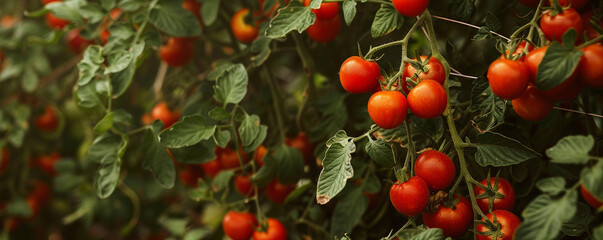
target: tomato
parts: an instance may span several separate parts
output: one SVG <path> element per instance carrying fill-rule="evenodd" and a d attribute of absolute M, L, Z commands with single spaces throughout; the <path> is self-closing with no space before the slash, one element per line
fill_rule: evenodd
<path fill-rule="evenodd" d="M 118 8 L 113 8 L 109 13 L 110 20 L 114 20 L 112 21 L 118 20 L 121 15 L 122 15 L 123 11 L 122 9 Z"/>
<path fill-rule="evenodd" d="M 572 8 L 568 8 L 561 13 L 551 17 L 551 11 L 546 11 L 542 17 L 540 21 L 540 25 L 543 32 L 548 40 L 562 42 L 562 37 L 565 32 L 571 28 L 573 28 L 577 33 L 577 41 L 581 38 L 583 31 L 583 24 L 582 19 L 580 15 L 577 11 Z"/>
<path fill-rule="evenodd" d="M 314 148 L 313 144 L 310 143 L 305 132 L 299 132 L 296 138 L 290 139 L 286 138 L 285 141 L 288 146 L 299 149 L 301 152 L 306 163 L 309 164 L 313 162 L 314 158 L 313 151 L 314 153 Z"/>
<path fill-rule="evenodd" d="M 476 234 L 477 240 L 490 240 L 494 239 L 507 240 L 512 240 L 515 233 L 521 222 L 519 218 L 511 212 L 504 210 L 497 210 L 485 215 L 492 223 L 494 220 L 494 216 L 496 216 L 496 220 L 495 224 L 500 224 L 500 228 L 498 230 L 502 235 L 491 235 L 487 236 L 479 234 Z M 477 232 L 487 232 L 491 230 L 493 231 L 497 229 L 490 229 L 482 224 L 478 224 L 476 228 Z M 482 222 L 486 219 L 482 218 Z"/>
<path fill-rule="evenodd" d="M 44 204 L 48 203 L 50 200 L 51 195 L 51 191 L 49 187 L 45 182 L 37 180 L 32 180 L 31 182 L 30 180 L 31 189 L 32 189 L 29 195 L 31 197 L 36 199 L 39 203 Z"/>
<path fill-rule="evenodd" d="M 282 184 L 275 179 L 275 180 L 271 181 L 266 187 L 266 193 L 268 198 L 273 202 L 279 204 L 283 204 L 286 198 L 289 194 L 295 190 L 295 184 Z"/>
<path fill-rule="evenodd" d="M 378 85 L 381 74 L 379 66 L 375 61 L 369 61 L 365 60 L 360 57 L 356 56 L 352 56 L 347 59 L 342 63 L 339 74 L 342 87 L 348 92 L 356 94 L 368 92 L 374 89 Z"/>
<path fill-rule="evenodd" d="M 193 59 L 194 55 L 194 39 L 186 37 L 181 38 L 179 37 L 169 37 L 168 42 L 159 49 L 159 55 L 162 61 L 166 63 L 169 66 L 174 67 L 178 67 L 183 66 L 189 63 Z"/>
<path fill-rule="evenodd" d="M 531 121 L 535 122 L 540 120 L 546 117 L 552 110 L 554 106 L 554 102 L 544 95 L 533 85 L 530 83 L 525 92 L 518 98 L 512 100 L 512 104 L 513 108 L 518 115 L 522 118 Z"/>
<path fill-rule="evenodd" d="M 39 156 L 38 158 L 38 162 L 40 167 L 43 172 L 50 176 L 56 176 L 57 174 L 55 167 L 56 162 L 57 162 L 61 159 L 61 155 L 57 152 L 52 152 L 51 154 L 43 156 Z"/>
<path fill-rule="evenodd" d="M 1 152 L 0 167 L 0 173 L 2 173 L 7 169 L 10 159 L 10 155 L 9 151 L 5 148 L 2 148 Z"/>
<path fill-rule="evenodd" d="M 45 107 L 44 113 L 36 117 L 35 121 L 36 127 L 40 130 L 44 132 L 48 132 L 56 130 L 58 126 L 59 122 L 59 120 L 57 116 L 56 111 L 51 105 Z"/>
<path fill-rule="evenodd" d="M 522 54 L 525 49 L 525 47 L 527 44 L 527 42 L 523 41 L 517 45 L 516 49 L 513 54 L 513 57 L 517 56 L 521 54 Z M 507 50 L 504 52 L 506 53 L 501 55 L 501 59 L 505 59 L 509 52 L 509 50 Z M 525 55 L 521 55 L 517 60 L 519 61 L 523 61 L 525 59 Z M 533 50 L 534 49 L 533 45 L 530 44 L 528 47 L 528 52 Z"/>
<path fill-rule="evenodd" d="M 443 66 L 439 60 L 435 57 L 431 57 L 429 61 L 425 64 L 426 72 L 422 72 L 418 74 L 419 82 L 427 79 L 435 81 L 443 85 L 446 78 L 446 74 Z M 417 71 L 410 63 L 406 63 L 404 70 L 402 81 L 403 81 L 403 88 L 405 93 L 410 93 L 410 83 L 407 82 L 407 78 L 411 78 L 416 80 L 415 75 Z M 421 56 L 421 61 L 425 61 L 428 56 Z M 417 60 L 415 57 L 413 60 Z"/>
<path fill-rule="evenodd" d="M 512 210 L 514 206 L 515 200 L 515 194 L 514 190 L 512 186 L 506 179 L 499 177 L 496 192 L 497 192 L 506 196 L 499 198 L 495 198 L 493 202 L 493 206 L 492 210 Z M 482 198 L 476 199 L 478 205 L 482 212 L 486 213 L 489 212 L 489 197 Z M 491 177 L 489 181 L 486 181 L 489 179 L 484 179 L 479 183 L 488 187 L 493 188 L 497 177 Z M 476 196 L 486 193 L 486 190 L 481 187 L 476 185 L 473 190 Z"/>
<path fill-rule="evenodd" d="M 502 98 L 511 100 L 521 96 L 527 87 L 530 77 L 529 69 L 523 62 L 506 59 L 498 59 L 490 64 L 487 74 L 487 78 L 493 93 Z"/>
<path fill-rule="evenodd" d="M 576 9 L 580 9 L 587 5 L 589 1 L 587 0 L 558 0 L 558 3 L 563 7 L 570 6 L 571 4 L 571 8 Z M 551 5 L 553 4 L 553 0 L 549 0 L 549 1 Z"/>
<path fill-rule="evenodd" d="M 260 167 L 264 165 L 263 159 L 266 154 L 268 151 L 268 150 L 264 145 L 260 145 L 256 150 L 255 155 L 256 153 L 256 161 L 257 163 Z M 288 140 L 287 138 L 286 140 Z"/>
<path fill-rule="evenodd" d="M 429 3 L 429 0 L 392 0 L 392 2 L 395 8 L 398 12 L 404 16 L 409 17 L 413 17 L 417 16 L 421 14 L 426 10 Z"/>
<path fill-rule="evenodd" d="M 218 160 L 223 169 L 229 169 L 240 168 L 241 166 L 239 160 L 238 154 L 237 153 L 234 149 L 227 147 L 220 151 L 218 156 Z M 244 152 L 242 148 L 241 147 L 239 152 L 240 152 L 243 164 L 245 164 L 248 162 L 248 158 L 246 153 Z"/>
<path fill-rule="evenodd" d="M 63 28 L 70 23 L 68 20 L 61 19 L 57 17 L 50 12 L 48 12 L 47 14 L 46 12 L 45 18 L 47 25 L 52 29 L 58 30 Z"/>
<path fill-rule="evenodd" d="M 311 11 L 315 14 L 317 19 L 324 19 L 326 20 L 331 19 L 335 17 L 339 14 L 339 3 L 337 2 L 322 2 L 319 8 L 317 9 L 312 9 Z M 311 1 L 312 0 L 304 0 L 304 6 L 308 7 Z"/>
<path fill-rule="evenodd" d="M 405 120 L 407 112 L 407 103 L 406 99 L 402 93 L 397 91 L 381 91 L 373 94 L 368 102 L 368 111 L 369 115 L 374 122 L 380 127 L 386 129 L 390 129 L 394 128 L 398 126 Z"/>
<path fill-rule="evenodd" d="M 287 238 L 287 232 L 285 228 L 282 223 L 278 220 L 273 218 L 268 218 L 268 228 L 266 232 L 262 232 L 257 230 L 253 233 L 253 240 L 286 240 Z"/>
<path fill-rule="evenodd" d="M 429 191 L 428 187 L 426 183 L 422 178 L 417 176 L 413 176 L 407 181 L 403 183 L 399 183 L 399 181 L 392 185 L 390 189 L 390 199 L 392 204 L 399 212 L 408 216 L 413 216 L 423 211 L 427 205 L 429 198 Z"/>
<path fill-rule="evenodd" d="M 41 0 L 41 1 L 44 5 L 48 4 L 52 2 L 60 2 L 63 0 Z"/>
<path fill-rule="evenodd" d="M 431 191 L 437 191 L 445 189 L 453 182 L 455 174 L 455 166 L 451 159 L 445 154 L 436 150 L 429 150 L 420 154 L 416 160 L 414 170 L 416 175 L 424 180 Z"/>
<path fill-rule="evenodd" d="M 31 211 L 31 215 L 24 219 L 28 220 L 31 220 L 36 218 L 39 214 L 42 207 L 42 204 L 34 197 L 30 195 L 26 199 L 26 201 Z"/>
<path fill-rule="evenodd" d="M 593 19 L 593 9 L 589 9 L 582 14 L 582 19 L 584 26 L 584 31 L 589 40 L 592 39 L 596 38 L 600 36 L 599 32 L 592 27 L 590 23 L 591 18 L 592 19 L 596 21 L 596 20 L 597 19 Z M 603 28 L 603 18 L 600 18 L 598 22 L 598 26 L 602 28 Z"/>
<path fill-rule="evenodd" d="M 439 228 L 443 230 L 443 234 L 448 237 L 456 238 L 464 235 L 473 222 L 473 212 L 471 204 L 465 197 L 455 194 L 454 198 L 459 200 L 454 209 L 448 207 L 443 204 L 441 204 L 435 212 L 422 212 L 422 218 L 425 225 L 430 228 Z"/>
<path fill-rule="evenodd" d="M 245 22 L 245 18 L 249 13 L 249 8 L 243 8 L 235 13 L 231 20 L 231 29 L 235 37 L 241 42 L 246 43 L 250 43 L 258 37 L 259 31 L 259 24 L 257 21 L 253 26 Z"/>
<path fill-rule="evenodd" d="M 77 54 L 84 52 L 84 51 L 89 45 L 94 44 L 94 41 L 86 39 L 80 35 L 80 29 L 78 28 L 79 29 L 74 29 L 70 31 L 66 34 L 66 40 L 71 51 Z"/>
<path fill-rule="evenodd" d="M 526 6 L 531 7 L 537 7 L 540 1 L 541 0 L 517 0 L 521 3 Z M 545 6 L 548 6 L 549 4 L 550 3 L 546 1 L 542 4 Z"/>
<path fill-rule="evenodd" d="M 100 37 L 101 41 L 104 46 L 109 40 L 109 38 L 111 35 L 110 31 L 107 29 L 105 29 L 101 32 Z"/>
<path fill-rule="evenodd" d="M 408 95 L 408 107 L 413 114 L 418 117 L 426 119 L 436 118 L 442 114 L 446 108 L 447 103 L 448 101 L 446 92 L 443 86 L 439 83 L 435 81 L 431 80 L 422 80 L 417 86 L 412 89 Z"/>
<path fill-rule="evenodd" d="M 185 164 L 183 169 L 179 170 L 178 175 L 179 178 L 181 182 L 187 186 L 194 188 L 197 188 L 199 179 L 202 178 L 202 174 L 201 176 L 202 171 L 198 165 Z"/>
<path fill-rule="evenodd" d="M 203 21 L 201 15 L 201 10 L 202 4 L 198 2 L 195 0 L 186 0 L 182 2 L 182 7 L 187 10 L 194 14 L 194 15 L 197 19 L 201 25 L 203 25 Z"/>
<path fill-rule="evenodd" d="M 201 166 L 204 172 L 209 176 L 213 178 L 214 177 L 222 170 L 222 167 L 220 163 L 217 158 L 213 160 L 202 164 L 201 165 Z"/>
<path fill-rule="evenodd" d="M 17 23 L 17 20 L 11 15 L 6 15 L 2 17 L 0 21 L 0 27 L 5 29 L 14 27 Z"/>
<path fill-rule="evenodd" d="M 590 45 L 581 49 L 584 54 L 581 59 L 578 67 L 579 79 L 581 83 L 589 87 L 598 88 L 603 88 L 603 45 L 597 44 L 593 44 L 595 45 Z"/>
<path fill-rule="evenodd" d="M 341 19 L 339 15 L 337 15 L 331 19 L 324 19 L 316 18 L 314 23 L 306 29 L 308 36 L 312 39 L 317 42 L 323 43 L 327 43 L 335 39 L 338 35 L 341 29 Z"/>
<path fill-rule="evenodd" d="M 581 194 L 587 203 L 592 207 L 596 209 L 598 209 L 602 207 L 603 205 L 603 200 L 601 200 L 596 197 L 589 192 L 584 186 L 585 185 L 581 185 L 580 188 L 580 190 Z"/>
<path fill-rule="evenodd" d="M 250 176 L 239 175 L 235 177 L 234 181 L 236 190 L 242 195 L 246 197 L 250 197 L 254 195 L 255 191 L 253 187 L 253 183 L 251 181 Z"/>
<path fill-rule="evenodd" d="M 224 217 L 222 221 L 222 227 L 224 232 L 226 236 L 233 240 L 249 240 L 254 233 L 254 228 L 257 228 L 258 223 L 254 215 L 250 213 L 231 211 L 229 211 Z"/>
<path fill-rule="evenodd" d="M 557 86 L 552 89 L 540 92 L 547 97 L 552 100 L 570 100 L 576 97 L 581 91 L 582 85 L 578 83 L 577 78 L 577 71 L 573 71 L 575 72 L 567 79 Z M 528 67 L 530 72 L 531 80 L 530 80 L 534 85 L 537 78 L 537 70 L 539 65 L 543 58 L 548 47 L 543 47 L 535 50 L 529 53 L 526 57 L 524 61 Z"/>
<path fill-rule="evenodd" d="M 165 102 L 159 102 L 159 103 L 155 105 L 151 112 L 151 117 L 154 121 L 158 119 L 162 121 L 164 125 L 164 129 L 169 127 L 179 120 L 181 114 L 179 112 L 173 111 L 170 110 Z"/>

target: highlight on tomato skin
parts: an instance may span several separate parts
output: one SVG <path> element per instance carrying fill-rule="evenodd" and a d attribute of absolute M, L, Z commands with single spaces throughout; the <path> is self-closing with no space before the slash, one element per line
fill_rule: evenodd
<path fill-rule="evenodd" d="M 243 43 L 251 43 L 256 39 L 259 34 L 259 22 L 255 22 L 253 26 L 245 22 L 245 18 L 250 14 L 250 9 L 244 8 L 238 11 L 232 16 L 231 21 L 231 30 L 236 39 Z"/>

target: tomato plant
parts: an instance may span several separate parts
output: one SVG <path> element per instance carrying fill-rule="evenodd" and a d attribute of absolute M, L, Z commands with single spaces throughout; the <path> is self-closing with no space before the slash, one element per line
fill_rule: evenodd
<path fill-rule="evenodd" d="M 496 227 L 496 229 L 488 228 L 485 224 L 481 224 L 477 225 L 476 230 L 479 233 L 485 233 L 489 231 L 493 231 L 488 235 L 477 234 L 477 240 L 490 240 L 495 239 L 508 240 L 512 240 L 515 232 L 521 223 L 519 218 L 512 213 L 508 211 L 504 210 L 496 210 L 492 212 L 487 214 L 486 213 L 486 218 L 493 224 L 499 225 L 501 227 Z M 486 219 L 482 219 L 483 222 Z M 496 219 L 493 218 L 496 217 Z"/>
<path fill-rule="evenodd" d="M 446 108 L 447 100 L 447 95 L 445 90 L 440 83 L 432 80 L 423 80 L 415 87 L 409 92 L 407 101 L 408 103 L 408 107 L 412 113 L 416 116 L 421 118 L 428 119 L 437 117 L 443 113 Z"/>
<path fill-rule="evenodd" d="M 379 91 L 372 95 L 368 102 L 368 112 L 371 118 L 376 124 L 382 128 L 387 129 L 394 128 L 398 126 L 403 122 L 406 117 L 407 111 L 407 103 L 406 99 L 403 94 L 397 91 Z"/>
<path fill-rule="evenodd" d="M 357 56 L 353 56 L 348 58 L 343 62 L 339 71 L 339 76 L 342 87 L 348 92 L 356 94 L 368 92 L 372 90 L 377 86 L 379 78 L 381 74 L 379 66 L 376 62 L 372 61 L 365 60 Z"/>
<path fill-rule="evenodd" d="M 506 59 L 498 59 L 490 64 L 487 75 L 488 81 L 492 90 L 492 92 L 501 98 L 506 99 L 514 99 L 520 97 L 526 89 L 529 82 L 529 76 L 530 78 L 528 67 L 523 62 Z"/>
<path fill-rule="evenodd" d="M 254 233 L 254 228 L 258 227 L 258 223 L 254 215 L 250 213 L 231 211 L 224 216 L 222 222 L 222 227 L 224 231 L 225 235 L 234 240 L 246 240 L 251 238 Z"/>
<path fill-rule="evenodd" d="M 512 186 L 506 179 L 502 178 L 491 177 L 491 178 L 482 180 L 480 184 L 487 188 L 479 186 L 475 186 L 473 190 L 475 195 L 477 199 L 477 203 L 482 212 L 487 213 L 492 212 L 489 210 L 507 210 L 511 211 L 513 209 L 515 202 L 515 192 Z M 492 208 L 489 208 L 491 204 Z"/>
<path fill-rule="evenodd" d="M 562 37 L 564 33 L 570 29 L 575 30 L 580 37 L 583 32 L 583 24 L 582 19 L 580 15 L 574 8 L 569 8 L 558 14 L 554 15 L 550 12 L 546 12 L 541 19 L 540 24 L 541 28 L 547 39 L 562 42 Z"/>
<path fill-rule="evenodd" d="M 437 191 L 445 189 L 453 182 L 455 174 L 455 166 L 451 159 L 446 155 L 436 150 L 428 150 L 419 155 L 415 162 L 415 174 L 424 180 L 431 191 Z"/>
<path fill-rule="evenodd" d="M 422 212 L 427 205 L 429 196 L 429 190 L 427 185 L 425 181 L 420 177 L 414 176 L 416 177 L 411 177 L 408 181 L 401 183 L 397 182 L 391 186 L 390 191 L 390 199 L 392 204 L 399 212 L 408 216 L 413 216 L 417 214 Z"/>
<path fill-rule="evenodd" d="M 430 57 L 424 67 L 420 72 L 416 69 L 409 63 L 406 64 L 404 71 L 403 80 L 404 84 L 402 85 L 404 90 L 407 95 L 410 91 L 410 87 L 406 79 L 410 78 L 417 82 L 424 80 L 432 80 L 437 82 L 443 85 L 446 79 L 446 74 L 443 66 L 440 61 L 436 58 Z M 421 61 L 425 61 L 428 56 L 420 56 Z M 412 60 L 417 60 L 416 58 Z"/>
<path fill-rule="evenodd" d="M 440 228 L 445 236 L 455 238 L 460 237 L 465 234 L 472 222 L 473 211 L 470 202 L 464 197 L 456 194 L 453 201 L 459 201 L 453 205 L 455 207 L 449 207 L 441 203 L 435 212 L 423 212 L 422 215 L 423 221 L 427 227 L 434 228 Z"/>

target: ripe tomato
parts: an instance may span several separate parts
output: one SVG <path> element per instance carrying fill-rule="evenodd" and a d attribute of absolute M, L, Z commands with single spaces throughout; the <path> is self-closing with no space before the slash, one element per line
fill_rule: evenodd
<path fill-rule="evenodd" d="M 407 181 L 403 183 L 399 183 L 399 181 L 392 185 L 390 189 L 390 199 L 392 204 L 399 212 L 408 216 L 413 216 L 419 213 L 424 210 L 427 205 L 429 198 L 429 190 L 427 185 L 422 178 L 417 176 L 413 176 Z"/>
<path fill-rule="evenodd" d="M 44 5 L 48 4 L 52 2 L 59 2 L 63 0 L 41 0 L 41 1 Z"/>
<path fill-rule="evenodd" d="M 593 39 L 599 36 L 600 35 L 598 31 L 593 28 L 590 23 L 591 18 L 592 20 L 593 14 L 593 9 L 589 9 L 582 14 L 582 19 L 584 26 L 584 31 L 589 40 Z M 603 27 L 603 18 L 602 18 L 598 20 L 598 24 L 602 29 Z"/>
<path fill-rule="evenodd" d="M 170 110 L 165 102 L 160 102 L 152 109 L 151 113 L 151 117 L 153 120 L 157 120 L 157 119 L 161 120 L 164 124 L 164 129 L 169 127 L 171 126 L 176 122 L 177 122 L 180 117 L 180 113 L 175 111 Z"/>
<path fill-rule="evenodd" d="M 426 10 L 429 3 L 429 0 L 392 0 L 392 2 L 395 8 L 398 12 L 404 16 L 409 17 L 413 17 L 417 16 L 421 14 Z"/>
<path fill-rule="evenodd" d="M 571 3 L 571 8 L 576 9 L 580 9 L 587 5 L 589 1 L 587 0 L 558 0 L 558 3 L 563 7 L 569 6 Z M 553 0 L 549 0 L 549 1 L 551 5 L 553 4 Z"/>
<path fill-rule="evenodd" d="M 0 160 L 0 173 L 2 173 L 7 169 L 10 159 L 9 160 L 10 156 L 9 152 L 6 148 L 2 148 L 1 153 L 2 154 L 1 157 L 2 157 Z"/>
<path fill-rule="evenodd" d="M 391 129 L 396 127 L 400 125 L 405 119 L 407 112 L 407 103 L 406 99 L 402 93 L 397 91 L 381 91 L 373 94 L 368 102 L 368 112 L 372 120 L 380 127 L 386 129 Z"/>
<path fill-rule="evenodd" d="M 533 84 L 529 84 L 525 92 L 518 98 L 512 100 L 513 108 L 518 115 L 522 118 L 531 121 L 535 122 L 540 120 L 546 117 L 552 110 L 554 106 L 554 102 L 541 93 Z"/>
<path fill-rule="evenodd" d="M 422 218 L 425 225 L 430 228 L 438 228 L 442 229 L 445 236 L 455 238 L 462 236 L 472 224 L 473 220 L 473 212 L 471 204 L 465 197 L 455 194 L 454 198 L 459 200 L 454 209 L 448 207 L 443 204 L 441 204 L 435 212 L 422 212 Z"/>
<path fill-rule="evenodd" d="M 245 22 L 245 18 L 250 12 L 248 8 L 243 8 L 234 14 L 231 20 L 231 29 L 235 37 L 241 42 L 246 43 L 250 43 L 257 38 L 259 31 L 259 24 L 257 21 L 253 26 Z"/>
<path fill-rule="evenodd" d="M 254 215 L 250 213 L 230 211 L 224 216 L 222 223 L 222 227 L 225 235 L 234 240 L 249 240 L 254 233 L 254 228 L 258 228 L 258 223 Z"/>
<path fill-rule="evenodd" d="M 51 154 L 43 156 L 39 156 L 38 159 L 39 163 L 38 161 L 40 167 L 43 172 L 50 176 L 56 176 L 57 173 L 55 167 L 56 162 L 57 162 L 61 159 L 61 155 L 57 152 L 52 152 Z"/>
<path fill-rule="evenodd" d="M 324 19 L 326 20 L 331 19 L 335 17 L 339 14 L 339 3 L 337 2 L 323 2 L 318 9 L 312 9 L 311 11 L 315 14 L 317 19 Z M 308 7 L 311 1 L 312 0 L 304 0 L 304 6 Z"/>
<path fill-rule="evenodd" d="M 255 191 L 253 187 L 253 184 L 250 179 L 250 176 L 239 175 L 235 177 L 234 181 L 236 190 L 242 195 L 246 197 L 250 197 L 254 195 Z"/>
<path fill-rule="evenodd" d="M 70 23 L 68 20 L 61 19 L 57 17 L 50 12 L 48 12 L 47 14 L 46 12 L 45 18 L 47 25 L 52 29 L 58 30 L 63 28 Z"/>
<path fill-rule="evenodd" d="M 31 182 L 30 180 L 31 189 L 32 189 L 29 195 L 31 197 L 36 199 L 39 203 L 44 204 L 48 203 L 50 199 L 51 195 L 51 191 L 49 187 L 45 182 L 37 180 L 32 180 Z"/>
<path fill-rule="evenodd" d="M 337 15 L 333 18 L 329 19 L 324 19 L 316 18 L 314 24 L 308 27 L 306 30 L 310 38 L 317 42 L 323 43 L 327 43 L 335 39 L 339 33 L 341 29 L 341 19 L 339 15 Z"/>
<path fill-rule="evenodd" d="M 571 100 L 577 96 L 581 91 L 582 85 L 578 83 L 577 78 L 577 71 L 575 71 L 570 77 L 560 84 L 552 89 L 540 92 L 547 97 L 552 100 Z M 548 47 L 544 46 L 546 47 L 539 48 L 529 53 L 526 57 L 524 61 L 528 67 L 531 78 L 530 80 L 534 85 L 537 78 L 537 70 L 539 65 L 543 58 Z"/>
<path fill-rule="evenodd" d="M 222 169 L 222 167 L 220 163 L 217 158 L 213 160 L 202 164 L 201 165 L 202 168 L 205 173 L 206 174 L 212 178 L 214 178 Z"/>
<path fill-rule="evenodd" d="M 418 74 L 419 82 L 427 79 L 435 81 L 443 85 L 446 78 L 446 74 L 443 66 L 439 60 L 432 56 L 425 66 L 427 68 L 427 72 L 423 72 Z M 414 78 L 417 71 L 410 63 L 406 63 L 404 70 L 403 77 L 403 86 L 404 92 L 408 94 L 410 91 L 410 83 L 407 83 L 407 78 Z M 421 61 L 424 61 L 428 56 L 421 56 Z M 413 60 L 417 60 L 415 57 Z"/>
<path fill-rule="evenodd" d="M 446 108 L 447 102 L 447 95 L 445 90 L 441 84 L 435 81 L 431 80 L 422 80 L 417 86 L 412 89 L 408 95 L 408 107 L 414 115 L 421 118 L 428 119 L 434 118 L 439 116 L 443 113 Z"/>
<path fill-rule="evenodd" d="M 31 211 L 31 215 L 30 215 L 25 219 L 27 220 L 31 220 L 36 218 L 39 214 L 42 207 L 42 204 L 39 202 L 40 201 L 33 196 L 31 195 L 26 198 L 26 201 Z"/>
<path fill-rule="evenodd" d="M 515 202 L 515 193 L 513 187 L 506 179 L 498 177 L 498 184 L 496 190 L 499 193 L 505 195 L 503 198 L 495 198 L 493 202 L 493 206 L 492 210 L 512 210 Z M 489 197 L 482 198 L 476 199 L 478 205 L 482 212 L 487 213 L 489 205 Z M 491 177 L 489 181 L 486 181 L 489 179 L 485 179 L 480 182 L 481 185 L 493 187 L 497 177 Z M 476 196 L 487 192 L 481 187 L 476 185 L 473 190 Z"/>
<path fill-rule="evenodd" d="M 5 29 L 14 27 L 17 23 L 17 20 L 11 15 L 6 15 L 2 17 L 0 21 L 0 27 Z"/>
<path fill-rule="evenodd" d="M 581 185 L 580 188 L 580 190 L 581 194 L 587 203 L 592 207 L 596 209 L 601 208 L 603 205 L 603 200 L 601 200 L 596 197 L 589 192 L 584 186 L 585 185 Z"/>
<path fill-rule="evenodd" d="M 202 178 L 202 169 L 197 165 L 185 164 L 183 169 L 179 170 L 178 175 L 179 178 L 181 182 L 187 186 L 194 188 L 197 188 L 199 179 Z"/>
<path fill-rule="evenodd" d="M 49 105 L 45 107 L 44 113 L 36 117 L 35 121 L 36 127 L 40 130 L 44 132 L 48 132 L 53 131 L 58 127 L 59 121 L 57 116 L 56 111 L 52 106 Z"/>
<path fill-rule="evenodd" d="M 288 146 L 299 149 L 303 155 L 304 161 L 308 164 L 312 163 L 314 159 L 313 152 L 314 152 L 314 148 L 313 144 L 310 143 L 305 132 L 299 132 L 297 136 L 295 138 L 291 139 L 286 138 L 285 141 Z"/>
<path fill-rule="evenodd" d="M 273 218 L 268 218 L 268 228 L 266 232 L 254 231 L 253 236 L 253 240 L 286 240 L 287 238 L 287 232 L 285 228 L 282 223 L 278 220 Z"/>
<path fill-rule="evenodd" d="M 101 41 L 104 46 L 109 40 L 109 38 L 111 35 L 110 31 L 107 29 L 105 29 L 101 32 L 100 37 Z"/>
<path fill-rule="evenodd" d="M 220 150 L 218 157 L 218 160 L 223 169 L 230 169 L 239 168 L 241 167 L 238 156 L 237 151 L 229 147 Z M 239 152 L 240 152 L 242 159 L 243 164 L 246 164 L 248 162 L 248 158 L 246 153 L 244 152 L 242 148 L 241 147 Z"/>
<path fill-rule="evenodd" d="M 496 217 L 496 223 L 500 224 L 500 228 L 499 230 L 502 236 L 498 235 L 491 235 L 487 236 L 479 234 L 475 234 L 478 240 L 490 240 L 494 239 L 507 240 L 512 240 L 515 233 L 517 229 L 521 222 L 519 218 L 511 212 L 504 210 L 497 210 L 485 215 L 492 223 L 495 215 Z M 477 232 L 487 232 L 494 229 L 490 229 L 482 224 L 478 224 L 476 228 Z M 482 222 L 486 219 L 482 218 Z"/>
<path fill-rule="evenodd" d="M 424 180 L 431 191 L 437 191 L 445 189 L 453 182 L 455 174 L 455 167 L 453 162 L 447 155 L 435 150 L 428 150 L 428 151 L 421 153 L 416 160 L 414 170 L 416 175 Z"/>
<path fill-rule="evenodd" d="M 264 165 L 263 159 L 266 154 L 268 151 L 268 150 L 264 145 L 260 145 L 256 150 L 255 155 L 256 153 L 256 162 L 260 167 Z M 287 138 L 286 140 L 288 140 Z"/>
<path fill-rule="evenodd" d="M 529 69 L 523 62 L 506 59 L 498 59 L 490 64 L 487 74 L 487 78 L 493 93 L 502 98 L 511 100 L 521 96 L 527 87 L 530 77 Z"/>
<path fill-rule="evenodd" d="M 577 11 L 572 8 L 568 8 L 561 13 L 554 16 L 552 16 L 550 11 L 545 12 L 540 21 L 540 25 L 543 32 L 548 40 L 562 42 L 562 36 L 568 29 L 573 28 L 577 32 L 578 36 L 577 41 L 581 38 L 583 31 L 583 24 L 582 19 L 580 15 Z"/>
<path fill-rule="evenodd" d="M 69 49 L 76 54 L 79 54 L 83 52 L 89 45 L 94 44 L 94 41 L 86 39 L 80 35 L 80 29 L 78 28 L 79 29 L 74 29 L 70 31 L 66 34 L 66 40 L 68 44 Z"/>
<path fill-rule="evenodd" d="M 189 63 L 193 59 L 194 55 L 194 39 L 185 37 L 181 38 L 177 37 L 169 37 L 168 42 L 159 49 L 159 53 L 161 60 L 165 62 L 168 66 L 177 67 L 183 66 Z"/>
<path fill-rule="evenodd" d="M 201 15 L 201 10 L 202 4 L 198 2 L 195 0 L 186 0 L 182 2 L 182 7 L 187 10 L 194 14 L 197 19 L 201 25 L 203 25 L 203 21 Z"/>
<path fill-rule="evenodd" d="M 342 87 L 348 92 L 356 94 L 368 92 L 374 89 L 378 85 L 381 74 L 379 66 L 376 62 L 372 61 L 368 61 L 361 58 L 357 56 L 352 56 L 347 59 L 342 63 L 339 74 Z"/>
<path fill-rule="evenodd" d="M 525 47 L 527 44 L 527 42 L 523 41 L 517 45 L 516 49 L 513 54 L 513 57 L 518 55 L 522 54 L 525 49 Z M 510 50 L 506 50 L 504 55 L 503 53 L 500 58 L 502 59 L 506 59 L 506 55 L 508 55 L 509 51 Z M 517 60 L 519 61 L 523 61 L 525 59 L 525 55 L 521 55 Z M 533 45 L 530 44 L 528 48 L 528 52 L 533 50 L 534 49 Z"/>
<path fill-rule="evenodd" d="M 594 45 L 590 45 L 580 50 L 585 53 L 584 54 L 581 59 L 578 67 L 579 79 L 581 83 L 589 87 L 598 88 L 603 88 L 603 45 L 596 44 Z"/>
<path fill-rule="evenodd" d="M 289 194 L 295 190 L 295 184 L 282 184 L 275 179 L 275 180 L 271 181 L 266 187 L 266 193 L 268 198 L 273 202 L 279 204 L 283 204 L 286 198 Z"/>

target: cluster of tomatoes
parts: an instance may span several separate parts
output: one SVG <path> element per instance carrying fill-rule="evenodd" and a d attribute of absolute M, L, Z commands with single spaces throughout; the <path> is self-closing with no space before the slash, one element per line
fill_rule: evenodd
<path fill-rule="evenodd" d="M 339 2 L 330 2 L 326 3 L 322 3 L 318 9 L 312 9 L 312 11 L 316 16 L 314 24 L 313 24 L 306 29 L 308 36 L 316 42 L 325 43 L 329 42 L 335 39 L 341 30 L 341 17 L 339 13 Z M 304 6 L 309 7 L 311 0 L 304 0 Z"/>
<path fill-rule="evenodd" d="M 183 66 L 187 64 L 193 59 L 195 51 L 195 47 L 194 43 L 197 38 L 193 37 L 177 37 L 171 36 L 168 40 L 166 44 L 160 47 L 159 52 L 159 56 L 161 60 L 169 66 L 174 67 L 179 67 Z M 200 13 L 202 5 L 198 2 L 194 0 L 186 0 L 182 3 L 182 7 L 187 10 L 194 14 L 202 27 L 203 23 Z"/>
<path fill-rule="evenodd" d="M 233 240 L 247 240 L 253 237 L 253 240 L 287 240 L 287 233 L 285 227 L 279 220 L 272 218 L 268 218 L 267 221 L 266 231 L 258 231 L 259 226 L 256 218 L 253 214 L 244 212 L 230 211 L 224 216 L 222 223 L 223 230 L 226 236 Z"/>
<path fill-rule="evenodd" d="M 12 231 L 16 230 L 23 221 L 30 221 L 36 218 L 40 213 L 43 207 L 50 201 L 51 193 L 49 186 L 45 183 L 41 181 L 35 180 L 31 180 L 29 183 L 29 193 L 25 200 L 31 212 L 31 214 L 27 217 L 14 217 L 2 220 L 0 223 L 3 224 L 4 228 Z M 0 202 L 0 211 L 3 211 L 6 207 L 5 202 Z"/>

